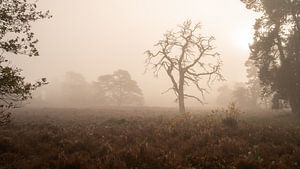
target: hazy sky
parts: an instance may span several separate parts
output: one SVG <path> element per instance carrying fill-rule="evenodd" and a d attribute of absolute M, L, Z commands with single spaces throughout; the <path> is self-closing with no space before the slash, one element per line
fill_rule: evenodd
<path fill-rule="evenodd" d="M 37 36 L 40 41 L 38 46 L 41 56 L 32 58 L 21 57 L 17 56 L 17 64 L 23 68 L 25 74 L 31 81 L 43 77 L 47 77 L 50 82 L 61 79 L 66 71 L 73 71 L 83 74 L 90 81 L 96 80 L 99 75 L 110 73 L 118 69 L 123 69 L 128 70 L 143 90 L 148 105 L 158 105 L 172 102 L 169 97 L 173 94 L 165 95 L 160 95 L 169 85 L 169 81 L 168 77 L 154 78 L 150 72 L 144 75 L 144 64 L 145 58 L 144 51 L 148 49 L 152 49 L 153 45 L 158 41 L 167 30 L 173 29 L 187 19 L 191 19 L 194 23 L 201 22 L 203 26 L 203 32 L 208 35 L 214 35 L 216 38 L 216 46 L 224 62 L 223 70 L 223 74 L 228 81 L 246 81 L 244 63 L 248 56 L 248 43 L 251 39 L 252 31 L 252 26 L 254 22 L 254 13 L 245 9 L 245 6 L 238 0 L 119 0 L 40 0 L 38 3 L 40 9 L 50 10 L 54 18 L 38 22 L 33 26 Z"/>

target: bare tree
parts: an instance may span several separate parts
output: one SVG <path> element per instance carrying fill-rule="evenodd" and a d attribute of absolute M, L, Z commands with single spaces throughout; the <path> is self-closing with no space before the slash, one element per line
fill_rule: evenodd
<path fill-rule="evenodd" d="M 203 78 L 207 76 L 207 83 L 208 87 L 213 80 L 222 80 L 223 78 L 220 72 L 221 64 L 219 57 L 219 53 L 215 52 L 215 48 L 212 43 L 216 39 L 212 36 L 208 37 L 204 36 L 200 33 L 201 27 L 199 23 L 193 26 L 191 21 L 189 20 L 178 26 L 180 30 L 176 31 L 170 31 L 163 36 L 165 37 L 154 46 L 158 48 L 158 52 L 153 52 L 149 50 L 145 52 L 147 56 L 146 64 L 148 68 L 150 65 L 153 69 L 156 77 L 160 71 L 165 71 L 169 77 L 172 83 L 172 87 L 165 92 L 174 91 L 177 98 L 176 100 L 179 104 L 179 110 L 181 113 L 185 113 L 185 98 L 191 98 L 203 103 L 203 97 L 205 92 L 207 92 L 206 88 L 201 87 L 200 83 Z M 185 92 L 185 87 L 192 84 L 201 92 L 202 98 L 196 96 Z"/>

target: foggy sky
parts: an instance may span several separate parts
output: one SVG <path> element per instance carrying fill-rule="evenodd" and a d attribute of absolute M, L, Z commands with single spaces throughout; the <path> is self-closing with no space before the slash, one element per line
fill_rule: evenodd
<path fill-rule="evenodd" d="M 207 35 L 215 35 L 217 50 L 220 54 L 224 64 L 222 72 L 227 81 L 246 81 L 246 76 L 244 64 L 249 54 L 247 44 L 252 34 L 252 26 L 254 23 L 255 14 L 247 10 L 239 0 L 126 0 L 39 0 L 38 5 L 40 10 L 50 10 L 53 18 L 36 22 L 33 28 L 39 41 L 38 48 L 40 53 L 39 57 L 30 58 L 21 56 L 14 58 L 16 64 L 24 70 L 23 73 L 29 80 L 36 80 L 42 77 L 46 77 L 50 81 L 59 81 L 67 71 L 74 71 L 82 74 L 90 81 L 96 80 L 99 75 L 108 74 L 118 69 L 124 69 L 129 71 L 133 79 L 137 81 L 139 85 L 143 90 L 147 105 L 170 105 L 174 99 L 173 93 L 162 95 L 160 94 L 170 86 L 170 82 L 167 76 L 156 78 L 149 72 L 143 75 L 145 57 L 144 52 L 148 49 L 153 49 L 153 45 L 158 41 L 167 30 L 173 29 L 187 19 L 191 19 L 193 23 L 201 22 L 203 26 L 203 32 Z M 216 87 L 211 89 L 216 90 Z"/>

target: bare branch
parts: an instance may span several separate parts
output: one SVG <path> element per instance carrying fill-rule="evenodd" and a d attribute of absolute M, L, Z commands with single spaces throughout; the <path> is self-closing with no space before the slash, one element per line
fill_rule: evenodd
<path fill-rule="evenodd" d="M 199 98 L 195 96 L 187 94 L 184 94 L 185 97 L 194 99 L 201 103 L 202 104 L 204 104 L 204 102 Z"/>
<path fill-rule="evenodd" d="M 201 77 L 208 77 L 208 86 L 211 81 L 215 79 L 222 79 L 222 75 L 220 73 L 221 63 L 218 59 L 219 53 L 213 51 L 215 48 L 212 43 L 216 39 L 212 36 L 208 37 L 203 36 L 198 32 L 202 29 L 200 23 L 199 23 L 192 27 L 192 22 L 188 20 L 178 27 L 181 28 L 176 32 L 169 32 L 164 35 L 164 39 L 159 41 L 155 46 L 158 48 L 158 52 L 152 52 L 148 51 L 144 52 L 148 55 L 148 57 L 146 62 L 148 67 L 151 65 L 155 75 L 157 76 L 162 69 L 163 68 L 169 77 L 172 83 L 172 87 L 163 93 L 173 90 L 179 101 L 179 107 L 184 107 L 184 99 L 186 97 L 195 99 L 200 102 L 203 103 L 201 99 L 196 96 L 185 94 L 184 87 L 192 85 L 201 92 L 202 97 L 204 100 L 204 93 L 207 93 L 207 89 L 200 87 L 200 83 L 203 78 Z M 201 61 L 203 57 L 210 57 L 217 60 L 214 64 L 210 63 L 205 64 Z M 184 108 L 180 110 L 186 111 Z"/>

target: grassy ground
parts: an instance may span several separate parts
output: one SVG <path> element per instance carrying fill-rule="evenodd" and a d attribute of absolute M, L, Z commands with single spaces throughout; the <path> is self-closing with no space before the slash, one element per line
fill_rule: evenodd
<path fill-rule="evenodd" d="M 262 116 L 245 114 L 239 120 L 236 127 L 223 122 L 224 116 L 201 113 L 197 113 L 186 116 L 178 115 L 171 110 L 163 109 L 109 109 L 95 110 L 63 109 L 32 109 L 15 112 L 13 122 L 9 125 L 0 129 L 0 169 L 90 169 L 202 169 L 234 168 L 243 169 L 265 168 L 276 169 L 287 169 L 300 168 L 300 118 L 290 114 L 282 113 Z"/>

